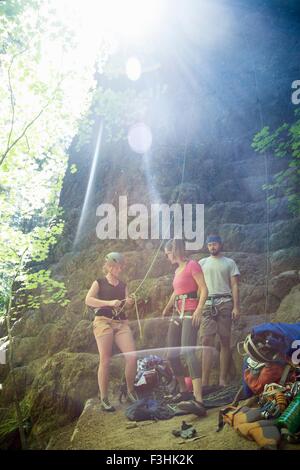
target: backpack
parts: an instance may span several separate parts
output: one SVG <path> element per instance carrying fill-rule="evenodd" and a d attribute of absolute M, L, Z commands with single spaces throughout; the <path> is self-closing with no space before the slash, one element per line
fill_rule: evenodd
<path fill-rule="evenodd" d="M 293 352 L 293 342 L 300 339 L 300 323 L 291 324 L 281 323 L 263 323 L 252 328 L 251 333 L 247 335 L 246 339 L 238 344 L 238 350 L 241 355 L 248 355 L 255 361 L 267 363 L 282 361 L 285 362 L 290 359 Z"/>
<path fill-rule="evenodd" d="M 155 391 L 164 391 L 164 393 L 169 393 L 168 386 L 171 386 L 174 379 L 174 375 L 167 362 L 160 357 L 154 355 L 150 355 L 138 360 L 137 371 L 134 387 L 139 398 L 143 398 Z M 121 404 L 126 397 L 127 389 L 125 381 L 120 388 L 119 400 Z"/>
<path fill-rule="evenodd" d="M 265 384 L 275 383 L 279 383 L 281 379 L 285 366 L 281 364 L 275 363 L 264 365 L 256 374 L 249 368 L 244 371 L 244 379 L 247 385 L 253 393 L 257 395 L 263 392 Z"/>
<path fill-rule="evenodd" d="M 168 419 L 172 418 L 175 414 L 173 410 L 169 407 L 156 400 L 145 398 L 142 399 L 137 401 L 132 404 L 126 409 L 125 414 L 128 419 L 132 421 L 157 420 L 161 420 Z"/>

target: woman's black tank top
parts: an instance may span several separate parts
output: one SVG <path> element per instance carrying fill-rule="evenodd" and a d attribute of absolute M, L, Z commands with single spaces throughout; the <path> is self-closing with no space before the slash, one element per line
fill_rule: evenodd
<path fill-rule="evenodd" d="M 99 289 L 98 294 L 98 298 L 102 300 L 124 300 L 126 295 L 126 284 L 119 280 L 118 286 L 114 286 L 108 282 L 106 278 L 97 279 Z M 116 318 L 114 315 L 114 311 L 112 307 L 104 306 L 106 307 L 100 307 L 96 312 L 95 316 L 106 316 L 110 318 L 114 317 L 114 318 L 119 319 L 126 319 L 126 315 L 123 309 L 122 313 Z"/>

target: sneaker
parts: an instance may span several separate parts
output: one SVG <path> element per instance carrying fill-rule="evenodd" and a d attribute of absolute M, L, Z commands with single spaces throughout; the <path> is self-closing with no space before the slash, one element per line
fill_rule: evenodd
<path fill-rule="evenodd" d="M 180 392 L 176 394 L 176 395 L 172 397 L 171 402 L 173 403 L 177 403 L 190 400 L 193 398 L 193 394 L 192 392 L 184 391 L 185 392 Z"/>
<path fill-rule="evenodd" d="M 181 409 L 189 413 L 196 414 L 194 415 L 201 416 L 206 416 L 207 414 L 205 407 L 203 403 L 204 402 L 199 402 L 195 400 L 191 400 L 187 401 L 183 401 L 181 402 L 176 406 Z"/>
<path fill-rule="evenodd" d="M 101 407 L 103 411 L 112 412 L 116 411 L 115 410 L 115 409 L 110 403 L 108 398 L 105 398 L 101 400 Z"/>
<path fill-rule="evenodd" d="M 137 401 L 139 399 L 135 391 L 129 392 L 128 390 L 127 393 L 127 401 L 131 403 L 133 403 Z"/>

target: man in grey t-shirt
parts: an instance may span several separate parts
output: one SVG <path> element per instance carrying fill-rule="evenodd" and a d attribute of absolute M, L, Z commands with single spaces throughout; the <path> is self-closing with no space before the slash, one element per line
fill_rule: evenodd
<path fill-rule="evenodd" d="M 213 356 L 213 350 L 216 334 L 218 333 L 221 345 L 220 358 L 220 371 L 219 384 L 225 387 L 230 357 L 230 347 L 231 325 L 232 319 L 236 319 L 240 316 L 239 299 L 239 289 L 238 282 L 240 274 L 235 261 L 222 255 L 222 241 L 219 235 L 213 234 L 208 236 L 206 241 L 210 256 L 199 261 L 204 274 L 205 281 L 208 288 L 208 297 L 203 311 L 200 328 L 200 335 L 203 348 L 202 361 L 202 385 L 208 385 Z"/>

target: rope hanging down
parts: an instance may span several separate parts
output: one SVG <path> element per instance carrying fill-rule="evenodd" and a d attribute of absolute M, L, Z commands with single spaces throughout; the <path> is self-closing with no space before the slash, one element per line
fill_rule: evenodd
<path fill-rule="evenodd" d="M 269 188 L 269 174 L 268 155 L 266 151 L 263 151 L 265 172 L 266 201 L 266 258 L 265 291 L 265 296 L 264 315 L 268 315 L 267 314 L 269 295 L 269 282 L 270 264 L 269 260 L 270 256 L 270 211 Z M 252 60 L 252 65 L 254 77 L 255 90 L 256 96 L 256 101 L 258 105 L 258 109 L 260 125 L 260 129 L 264 129 L 264 121 L 262 107 L 261 102 L 258 95 L 258 85 L 257 78 L 255 61 L 250 50 L 247 37 L 242 32 L 244 39 L 245 43 L 248 50 L 249 56 Z"/>
<path fill-rule="evenodd" d="M 142 339 L 143 336 L 137 302 L 136 294 L 141 288 L 144 283 L 147 279 L 154 265 L 162 247 L 165 242 L 164 236 L 168 233 L 174 218 L 174 213 L 172 213 L 170 219 L 168 227 L 163 235 L 162 239 L 153 257 L 148 269 L 145 274 L 143 278 L 134 291 L 130 296 L 134 299 L 135 303 L 135 307 L 138 325 L 139 326 L 140 338 Z M 187 145 L 188 139 L 186 134 L 184 148 L 182 166 L 181 176 L 180 189 L 175 203 L 178 203 L 181 196 L 183 183 L 184 180 L 186 161 Z M 118 311 L 119 315 L 125 307 L 125 303 Z"/>

